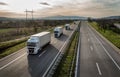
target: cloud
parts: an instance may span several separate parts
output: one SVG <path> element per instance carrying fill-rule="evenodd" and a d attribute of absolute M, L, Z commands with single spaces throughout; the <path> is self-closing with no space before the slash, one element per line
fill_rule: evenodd
<path fill-rule="evenodd" d="M 20 14 L 15 12 L 11 12 L 7 10 L 0 10 L 0 17 L 7 17 L 14 18 L 19 17 L 20 18 L 25 17 L 25 14 Z"/>
<path fill-rule="evenodd" d="M 48 5 L 51 5 L 46 2 L 40 2 L 40 4 L 50 6 Z"/>
<path fill-rule="evenodd" d="M 108 16 L 113 15 L 120 15 L 120 10 L 119 10 L 115 8 L 120 8 L 116 6 L 115 7 L 113 6 L 111 7 L 108 5 L 113 4 L 118 4 L 117 1 L 119 0 L 116 0 L 116 2 L 114 2 L 111 0 L 110 0 L 107 5 L 107 0 L 105 4 L 105 1 L 101 0 L 101 2 L 98 2 L 98 0 L 91 0 L 83 2 L 79 2 L 79 0 L 76 1 L 75 2 L 71 1 L 63 3 L 60 4 L 60 3 L 56 5 L 53 5 L 52 7 L 44 9 L 45 10 L 38 10 L 38 14 L 41 16 L 47 16 L 62 15 L 76 15 L 81 16 L 100 17 Z"/>
<path fill-rule="evenodd" d="M 117 9 L 120 7 L 120 0 L 94 0 L 94 3 L 99 3 L 105 6 L 104 7 L 104 8 L 109 9 L 109 8 L 114 9 L 118 8 Z"/>
<path fill-rule="evenodd" d="M 0 5 L 9 5 L 7 3 L 1 2 L 0 1 Z"/>
<path fill-rule="evenodd" d="M 59 15 L 76 15 L 81 16 L 96 17 L 115 15 L 120 15 L 120 9 L 119 11 L 120 4 L 120 0 L 44 0 L 44 2 L 35 2 L 35 4 L 38 4 L 37 7 L 33 5 L 30 4 L 30 2 L 27 4 L 31 5 L 28 7 L 32 6 L 34 6 L 33 9 L 35 11 L 34 13 L 34 17 L 52 16 Z M 3 16 L 16 17 L 14 16 L 21 17 L 19 16 L 24 17 L 25 17 L 23 12 L 22 12 L 23 14 L 21 15 L 22 14 L 18 14 L 21 12 L 15 13 L 17 12 L 15 8 L 15 10 L 13 10 L 14 8 L 15 7 L 11 7 L 9 6 L 8 8 L 11 8 L 12 11 L 16 11 L 16 12 L 7 11 L 3 11 L 1 12 L 0 10 L 0 16 L 3 15 L 1 16 L 5 15 Z M 4 7 L 6 10 L 10 10 L 11 9 L 6 9 L 7 7 Z M 40 7 L 39 4 L 41 5 L 45 5 L 41 7 Z M 25 8 L 20 6 L 19 8 L 22 9 L 20 8 Z M 11 3 L 7 2 L 11 5 L 13 4 Z M 33 7 L 29 8 L 31 9 Z M 21 0 L 20 2 L 22 2 Z"/>

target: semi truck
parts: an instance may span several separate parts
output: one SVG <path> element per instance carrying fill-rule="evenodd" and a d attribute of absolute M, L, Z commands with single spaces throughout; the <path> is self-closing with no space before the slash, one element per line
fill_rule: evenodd
<path fill-rule="evenodd" d="M 60 37 L 63 33 L 63 28 L 61 27 L 55 27 L 54 30 L 54 34 L 55 38 L 56 38 Z"/>
<path fill-rule="evenodd" d="M 70 24 L 65 24 L 65 28 L 66 30 L 70 30 Z"/>
<path fill-rule="evenodd" d="M 51 39 L 51 35 L 50 32 L 40 32 L 42 33 L 35 34 L 30 37 L 27 42 L 27 47 L 28 51 L 26 51 L 30 54 L 37 54 L 38 52 L 39 51 L 46 45 L 50 43 Z"/>

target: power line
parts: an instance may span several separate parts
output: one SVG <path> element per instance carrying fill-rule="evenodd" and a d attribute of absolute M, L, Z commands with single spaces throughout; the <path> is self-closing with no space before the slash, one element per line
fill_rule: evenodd
<path fill-rule="evenodd" d="M 33 19 L 33 15 L 34 11 L 32 10 L 33 11 L 28 11 L 27 9 L 25 10 L 26 14 L 26 20 L 27 22 L 28 13 L 31 13 L 32 17 L 32 21 Z"/>

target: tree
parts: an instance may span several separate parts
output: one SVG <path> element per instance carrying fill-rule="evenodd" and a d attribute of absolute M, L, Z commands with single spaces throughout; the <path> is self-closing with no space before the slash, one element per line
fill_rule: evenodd
<path fill-rule="evenodd" d="M 88 18 L 88 22 L 92 22 L 92 20 L 89 16 Z"/>

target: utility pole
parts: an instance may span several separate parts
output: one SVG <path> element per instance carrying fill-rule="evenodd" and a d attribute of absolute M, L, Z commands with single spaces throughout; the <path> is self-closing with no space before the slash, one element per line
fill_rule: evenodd
<path fill-rule="evenodd" d="M 25 10 L 26 16 L 26 22 L 27 20 L 27 9 Z"/>
<path fill-rule="evenodd" d="M 28 11 L 27 8 L 25 12 L 26 12 L 26 20 L 27 22 L 27 17 L 28 15 L 27 14 L 30 13 L 31 13 L 32 17 L 32 22 L 31 22 L 33 25 L 34 31 L 37 32 L 37 28 L 35 24 L 34 26 L 33 17 L 33 15 L 34 11 L 32 10 L 33 11 Z"/>
<path fill-rule="evenodd" d="M 33 12 L 34 14 L 33 10 L 31 11 L 32 15 L 32 21 L 33 19 Z"/>
<path fill-rule="evenodd" d="M 31 13 L 32 17 L 32 21 L 33 19 L 33 15 L 34 11 L 32 10 L 33 11 L 28 11 L 27 8 L 25 12 L 26 12 L 26 22 L 27 20 L 28 15 L 27 14 L 30 13 Z"/>

